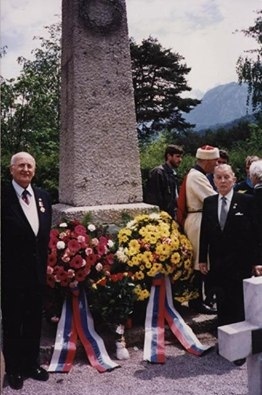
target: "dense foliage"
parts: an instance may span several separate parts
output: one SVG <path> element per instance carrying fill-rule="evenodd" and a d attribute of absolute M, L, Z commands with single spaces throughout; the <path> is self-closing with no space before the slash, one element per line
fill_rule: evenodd
<path fill-rule="evenodd" d="M 257 17 L 254 25 L 246 29 L 240 30 L 244 35 L 248 37 L 254 38 L 258 45 L 258 48 L 252 50 L 246 51 L 250 55 L 255 55 L 255 57 L 245 56 L 246 57 L 240 56 L 237 63 L 237 71 L 240 83 L 244 82 L 248 84 L 248 92 L 247 105 L 251 102 L 254 110 L 262 110 L 262 47 L 262 10 L 257 11 Z"/>
<path fill-rule="evenodd" d="M 196 99 L 180 97 L 182 93 L 192 90 L 188 85 L 185 76 L 192 70 L 181 62 L 185 59 L 180 55 L 162 47 L 162 46 L 157 40 L 150 37 L 139 45 L 131 38 L 130 42 L 131 58 L 137 122 L 140 126 L 139 130 L 141 139 L 146 134 L 163 129 L 163 125 L 169 129 L 183 130 L 188 129 L 191 125 L 186 122 L 182 116 L 182 112 L 187 113 L 201 102 Z"/>
<path fill-rule="evenodd" d="M 2 180 L 7 178 L 9 173 L 8 168 L 10 157 L 13 153 L 24 150 L 29 151 L 37 159 L 37 174 L 36 183 L 46 188 L 52 193 L 55 202 L 57 198 L 58 172 L 58 146 L 60 122 L 60 92 L 61 70 L 60 66 L 61 52 L 60 38 L 61 29 L 59 24 L 55 24 L 48 27 L 50 38 L 46 39 L 42 37 L 38 37 L 42 47 L 33 50 L 34 60 L 28 60 L 20 56 L 18 61 L 22 68 L 21 74 L 15 79 L 6 80 L 2 79 L 1 88 L 1 94 L 2 104 L 1 108 L 2 124 L 1 142 L 2 164 Z"/>

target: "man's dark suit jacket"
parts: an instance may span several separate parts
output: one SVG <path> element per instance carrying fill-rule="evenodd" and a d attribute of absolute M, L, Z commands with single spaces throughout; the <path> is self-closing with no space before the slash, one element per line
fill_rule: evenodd
<path fill-rule="evenodd" d="M 1 259 L 2 277 L 1 279 L 3 287 L 20 288 L 42 285 L 46 284 L 46 273 L 48 246 L 51 223 L 51 201 L 48 193 L 37 188 L 33 188 L 38 212 L 39 222 L 39 230 L 36 237 L 23 211 L 18 198 L 12 184 L 2 188 L 1 207 L 1 231 L 2 235 L 1 242 Z"/>
<path fill-rule="evenodd" d="M 12 184 L 2 188 L 1 201 L 2 206 L 1 219 L 1 291 L 2 297 L 1 301 L 3 324 L 3 349 L 7 374 L 14 374 L 20 373 L 22 369 L 27 369 L 37 366 L 40 346 L 42 307 L 46 278 L 47 258 L 51 219 L 51 201 L 48 193 L 33 187 L 39 218 L 39 232 L 35 235 L 24 213 Z"/>
<path fill-rule="evenodd" d="M 234 192 L 228 213 L 226 223 L 223 231 L 221 230 L 218 217 L 218 199 L 219 195 L 215 195 L 208 197 L 204 200 L 202 220 L 201 225 L 199 262 L 205 263 L 209 254 L 210 266 L 210 270 L 207 276 L 207 280 L 210 287 L 222 290 L 228 299 L 225 303 L 230 304 L 229 298 L 233 300 L 232 312 L 229 307 L 229 313 L 232 317 L 232 322 L 240 321 L 245 318 L 243 316 L 243 290 L 242 279 L 249 278 L 252 274 L 252 266 L 257 264 L 257 245 L 256 240 L 257 234 L 255 222 L 254 205 L 254 198 L 249 195 Z M 224 316 L 220 324 L 225 324 L 230 322 L 224 322 Z M 225 321 L 231 320 L 231 317 L 226 317 Z M 228 308 L 226 305 L 221 309 Z"/>

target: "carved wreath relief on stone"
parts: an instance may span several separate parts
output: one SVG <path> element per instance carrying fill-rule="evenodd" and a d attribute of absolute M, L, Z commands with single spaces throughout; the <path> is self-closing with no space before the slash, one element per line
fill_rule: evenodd
<path fill-rule="evenodd" d="M 121 0 L 79 0 L 79 15 L 82 20 L 87 28 L 97 33 L 101 33 L 103 34 L 110 33 L 117 30 L 120 27 L 123 16 L 124 10 Z"/>

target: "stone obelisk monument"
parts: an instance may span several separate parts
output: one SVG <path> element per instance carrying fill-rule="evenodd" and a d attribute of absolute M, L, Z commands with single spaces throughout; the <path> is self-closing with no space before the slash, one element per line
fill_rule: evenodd
<path fill-rule="evenodd" d="M 61 99 L 60 171 L 59 178 L 59 204 L 54 206 L 54 219 L 57 220 L 62 217 L 79 218 L 86 212 L 92 211 L 96 220 L 112 221 L 111 214 L 115 211 L 129 211 L 133 215 L 138 210 L 148 210 L 151 206 L 142 203 L 142 190 L 137 136 L 129 43 L 125 0 L 62 0 L 62 76 Z"/>

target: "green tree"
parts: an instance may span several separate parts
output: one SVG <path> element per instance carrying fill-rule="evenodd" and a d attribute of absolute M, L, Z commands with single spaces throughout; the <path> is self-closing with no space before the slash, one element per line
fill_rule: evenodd
<path fill-rule="evenodd" d="M 253 110 L 262 110 L 262 58 L 261 60 L 262 52 L 262 10 L 257 11 L 257 17 L 255 20 L 255 24 L 247 29 L 240 30 L 244 35 L 248 37 L 254 38 L 258 45 L 258 48 L 251 50 L 245 52 L 257 55 L 254 59 L 247 56 L 240 56 L 237 62 L 237 72 L 240 84 L 244 82 L 248 84 L 248 92 L 247 105 L 252 104 Z"/>
<path fill-rule="evenodd" d="M 60 43 L 61 27 L 60 23 L 46 27 L 49 34 L 49 38 L 38 37 L 41 44 L 40 48 L 33 50 L 34 60 L 28 60 L 22 57 L 18 57 L 18 62 L 22 67 L 22 71 L 17 79 L 2 80 L 1 88 L 2 98 L 2 105 L 1 109 L 2 121 L 1 146 L 2 154 L 2 179 L 6 179 L 7 175 L 7 166 L 11 155 L 15 152 L 22 150 L 27 150 L 35 156 L 38 164 L 37 179 L 38 185 L 49 188 L 53 194 L 54 199 L 57 200 L 58 168 L 58 141 L 60 122 L 60 104 L 61 58 L 61 47 Z M 51 181 L 50 176 L 55 178 Z"/>
<path fill-rule="evenodd" d="M 132 67 L 137 123 L 143 125 L 142 132 L 140 137 L 143 137 L 143 133 L 151 132 L 152 133 L 157 130 L 161 130 L 166 127 L 169 129 L 184 130 L 192 126 L 183 119 L 182 112 L 187 113 L 198 104 L 201 102 L 197 99 L 185 98 L 180 97 L 182 93 L 192 90 L 188 85 L 185 77 L 191 69 L 181 62 L 185 59 L 180 55 L 162 47 L 158 40 L 150 37 L 142 41 L 140 46 L 132 38 L 130 44 Z M 151 126 L 146 127 L 147 123 Z"/>

